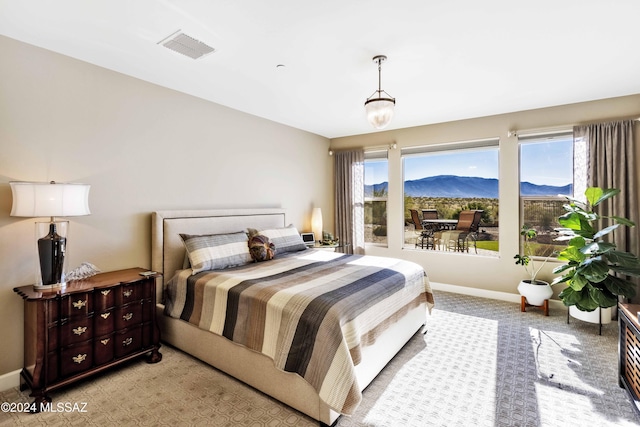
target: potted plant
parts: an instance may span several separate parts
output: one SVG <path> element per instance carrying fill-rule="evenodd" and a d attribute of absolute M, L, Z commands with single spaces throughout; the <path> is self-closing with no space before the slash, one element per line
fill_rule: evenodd
<path fill-rule="evenodd" d="M 547 261 L 550 255 L 545 257 L 543 261 L 536 263 L 534 258 L 535 254 L 534 248 L 531 241 L 536 238 L 537 234 L 536 230 L 524 224 L 521 230 L 520 235 L 524 237 L 523 246 L 523 254 L 516 254 L 514 257 L 516 265 L 522 265 L 529 276 L 529 279 L 522 280 L 518 286 L 518 290 L 521 296 L 525 297 L 528 304 L 536 306 L 542 306 L 545 300 L 549 299 L 552 295 L 553 291 L 549 283 L 536 278 L 539 272 Z"/>
<path fill-rule="evenodd" d="M 558 220 L 562 227 L 560 240 L 568 240 L 568 246 L 558 255 L 558 259 L 567 263 L 555 268 L 552 272 L 563 275 L 553 280 L 552 285 L 563 283 L 568 285 L 559 295 L 565 306 L 572 306 L 584 312 L 591 312 L 599 308 L 609 308 L 617 305 L 619 295 L 628 299 L 635 295 L 635 285 L 626 278 L 630 276 L 640 276 L 640 262 L 634 254 L 617 250 L 614 243 L 606 242 L 601 238 L 617 229 L 620 225 L 635 226 L 633 222 L 625 218 L 614 216 L 606 217 L 598 214 L 592 210 L 606 200 L 620 193 L 619 189 L 603 189 L 592 186 L 585 191 L 586 203 L 567 197 L 568 203 L 563 206 L 566 211 Z M 614 223 L 598 231 L 593 224 L 601 218 L 610 218 Z"/>

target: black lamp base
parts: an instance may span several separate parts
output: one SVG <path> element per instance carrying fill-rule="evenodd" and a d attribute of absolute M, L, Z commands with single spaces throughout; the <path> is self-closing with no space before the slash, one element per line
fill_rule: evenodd
<path fill-rule="evenodd" d="M 52 222 L 49 225 L 49 233 L 45 236 L 39 239 L 37 243 L 39 256 L 41 277 L 42 277 L 42 284 L 33 285 L 35 290 L 56 289 L 67 287 L 63 277 L 66 248 L 66 238 L 57 233 L 56 223 Z"/>

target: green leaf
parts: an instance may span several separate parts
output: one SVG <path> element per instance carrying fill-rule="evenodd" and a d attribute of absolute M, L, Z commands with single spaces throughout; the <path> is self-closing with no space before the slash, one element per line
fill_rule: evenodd
<path fill-rule="evenodd" d="M 586 259 L 581 265 L 576 268 L 576 275 L 581 275 L 588 281 L 592 283 L 598 283 L 604 280 L 608 275 L 609 269 L 609 265 L 599 257 L 594 258 Z"/>
<path fill-rule="evenodd" d="M 590 205 L 595 206 L 603 195 L 603 191 L 601 188 L 597 187 L 590 187 L 586 189 L 585 194 L 587 200 Z"/>
<path fill-rule="evenodd" d="M 634 227 L 635 225 L 636 224 L 632 221 L 626 218 L 614 216 L 609 217 L 613 219 L 619 224 L 631 227 Z"/>
<path fill-rule="evenodd" d="M 602 202 L 606 200 L 619 194 L 622 190 L 614 188 L 602 190 L 596 187 L 592 187 L 585 192 L 586 195 L 592 188 L 596 194 L 599 191 L 600 196 L 595 199 L 596 200 L 592 202 L 588 194 L 587 196 L 589 203 L 593 206 L 597 206 Z"/>
<path fill-rule="evenodd" d="M 569 269 L 575 267 L 569 264 L 564 264 L 559 266 L 558 266 L 553 269 L 553 274 L 559 274 Z"/>
<path fill-rule="evenodd" d="M 580 301 L 581 297 L 581 292 L 577 291 L 570 287 L 566 287 L 561 293 L 560 291 L 559 297 L 563 302 L 565 306 L 575 305 L 576 303 Z"/>
<path fill-rule="evenodd" d="M 575 272 L 571 279 L 568 283 L 570 287 L 574 289 L 576 291 L 580 291 L 586 286 L 589 284 L 589 280 L 584 276 Z"/>
<path fill-rule="evenodd" d="M 560 216 L 558 219 L 559 224 L 566 228 L 573 230 L 578 230 L 581 228 L 580 217 L 577 213 L 573 212 L 569 212 Z"/>
<path fill-rule="evenodd" d="M 639 263 L 638 258 L 633 254 L 628 252 L 612 250 L 608 252 L 607 251 L 606 255 L 609 262 L 616 265 L 633 267 L 637 267 Z"/>
<path fill-rule="evenodd" d="M 640 277 L 640 266 L 629 266 L 613 265 L 609 267 L 613 271 L 622 275 L 624 275 L 636 277 Z"/>
<path fill-rule="evenodd" d="M 601 283 L 613 294 L 623 296 L 626 298 L 632 298 L 636 295 L 636 291 L 635 286 L 632 282 L 610 275 L 606 280 Z"/>
<path fill-rule="evenodd" d="M 584 245 L 584 239 L 579 236 L 572 239 L 567 247 L 559 253 L 557 258 L 562 261 L 566 261 L 580 263 L 588 257 L 580 250 Z"/>
<path fill-rule="evenodd" d="M 594 301 L 598 306 L 603 308 L 615 306 L 617 303 L 617 299 L 615 295 L 611 293 L 608 289 L 602 289 L 595 287 L 589 287 L 588 291 L 590 299 Z"/>
<path fill-rule="evenodd" d="M 593 242 L 586 246 L 589 246 L 589 248 L 586 247 L 581 250 L 584 253 L 603 254 L 607 254 L 616 249 L 616 244 L 600 241 L 597 242 Z"/>
<path fill-rule="evenodd" d="M 601 230 L 595 234 L 593 236 L 594 239 L 597 239 L 603 236 L 608 234 L 616 229 L 621 225 L 619 224 L 614 224 L 612 225 L 607 227 Z"/>

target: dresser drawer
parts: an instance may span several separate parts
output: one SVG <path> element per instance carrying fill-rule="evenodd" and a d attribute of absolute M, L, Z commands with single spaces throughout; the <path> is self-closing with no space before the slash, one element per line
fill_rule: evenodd
<path fill-rule="evenodd" d="M 94 335 L 96 337 L 111 333 L 115 330 L 114 326 L 115 322 L 115 309 L 105 311 L 101 312 L 97 312 L 94 316 Z"/>
<path fill-rule="evenodd" d="M 48 346 L 47 350 L 52 351 L 58 348 L 59 342 L 59 329 L 57 324 L 52 325 L 54 326 L 49 327 L 47 331 L 48 337 Z"/>
<path fill-rule="evenodd" d="M 63 349 L 61 353 L 61 374 L 63 378 L 87 370 L 93 366 L 93 357 L 92 347 L 93 341 L 87 341 L 79 344 L 72 345 Z"/>
<path fill-rule="evenodd" d="M 105 311 L 115 306 L 115 298 L 116 292 L 121 288 L 117 287 L 111 287 L 109 288 L 96 290 L 94 293 L 94 309 L 97 311 Z"/>
<path fill-rule="evenodd" d="M 93 337 L 93 318 L 91 316 L 79 319 L 72 320 L 60 326 L 61 341 L 61 345 L 65 346 L 87 340 Z"/>
<path fill-rule="evenodd" d="M 61 299 L 61 317 L 66 318 L 80 316 L 86 316 L 92 312 L 92 294 L 88 293 L 78 293 L 70 295 Z"/>
<path fill-rule="evenodd" d="M 138 282 L 133 282 L 135 283 L 124 284 L 117 288 L 115 299 L 115 303 L 118 307 L 141 299 L 141 290 Z"/>
<path fill-rule="evenodd" d="M 47 353 L 47 361 L 48 359 L 47 369 L 48 369 L 46 377 L 48 382 L 55 382 L 59 377 L 59 355 L 57 349 L 56 351 Z"/>
<path fill-rule="evenodd" d="M 135 352 L 142 349 L 142 328 L 138 326 L 114 334 L 115 341 L 114 345 L 115 349 L 115 357 L 119 358 Z"/>
<path fill-rule="evenodd" d="M 93 344 L 94 352 L 94 364 L 97 366 L 107 363 L 113 360 L 114 356 L 114 334 L 109 334 L 95 339 Z"/>
<path fill-rule="evenodd" d="M 155 278 L 148 278 L 139 283 L 140 289 L 140 298 L 145 299 L 153 297 L 155 293 L 156 283 Z"/>
<path fill-rule="evenodd" d="M 143 322 L 148 322 L 152 320 L 153 315 L 155 307 L 154 308 L 153 300 L 150 299 L 146 299 L 142 301 L 142 312 Z"/>
<path fill-rule="evenodd" d="M 47 307 L 47 324 L 51 324 L 57 322 L 60 317 L 60 299 L 53 299 L 55 300 L 50 300 L 45 303 Z"/>
<path fill-rule="evenodd" d="M 117 307 L 114 312 L 115 314 L 115 329 L 118 330 L 138 325 L 142 322 L 142 304 L 139 302 L 120 307 Z"/>

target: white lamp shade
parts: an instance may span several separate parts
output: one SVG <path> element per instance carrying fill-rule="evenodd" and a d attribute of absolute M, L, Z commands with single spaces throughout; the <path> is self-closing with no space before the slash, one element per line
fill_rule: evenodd
<path fill-rule="evenodd" d="M 314 208 L 312 212 L 312 216 L 311 220 L 312 232 L 314 233 L 316 241 L 321 241 L 323 238 L 322 234 L 323 230 L 322 212 L 320 208 Z"/>
<path fill-rule="evenodd" d="M 392 99 L 386 98 L 375 98 L 368 100 L 365 104 L 367 119 L 371 125 L 378 129 L 383 129 L 388 125 L 393 117 L 395 103 Z"/>
<path fill-rule="evenodd" d="M 88 200 L 90 184 L 63 183 L 10 182 L 13 198 L 11 216 L 26 217 L 62 217 L 90 215 Z"/>

